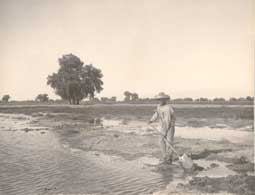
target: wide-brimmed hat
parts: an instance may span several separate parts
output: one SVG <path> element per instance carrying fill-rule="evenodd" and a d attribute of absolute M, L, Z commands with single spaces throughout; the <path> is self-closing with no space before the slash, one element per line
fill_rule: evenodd
<path fill-rule="evenodd" d="M 165 100 L 170 99 L 170 96 L 166 94 L 163 92 L 160 93 L 153 98 L 156 100 L 158 100 L 167 99 Z"/>

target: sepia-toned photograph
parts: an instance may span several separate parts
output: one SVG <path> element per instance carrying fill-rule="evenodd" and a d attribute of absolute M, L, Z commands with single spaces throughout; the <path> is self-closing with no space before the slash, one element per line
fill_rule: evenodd
<path fill-rule="evenodd" d="M 255 13 L 255 0 L 0 0 L 0 181 L 0 195 L 255 195 L 254 137 Z"/>

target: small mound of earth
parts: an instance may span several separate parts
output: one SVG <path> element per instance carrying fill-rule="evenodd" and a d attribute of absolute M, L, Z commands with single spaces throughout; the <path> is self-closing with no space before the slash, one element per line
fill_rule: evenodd
<path fill-rule="evenodd" d="M 194 163 L 193 167 L 193 171 L 203 171 L 204 169 L 204 168 L 195 163 Z"/>
<path fill-rule="evenodd" d="M 202 159 L 206 158 L 214 154 L 215 155 L 219 153 L 224 152 L 233 151 L 230 149 L 214 149 L 208 150 L 210 149 L 205 149 L 201 151 L 200 152 L 195 154 L 195 153 L 191 155 L 191 158 L 195 160 Z"/>
<path fill-rule="evenodd" d="M 228 158 L 224 157 L 218 158 L 216 156 L 216 159 L 220 159 L 231 164 L 227 165 L 228 168 L 236 172 L 246 174 L 244 173 L 254 172 L 254 163 L 249 161 L 250 160 L 243 156 L 242 156 L 238 158 Z"/>
<path fill-rule="evenodd" d="M 195 177 L 190 180 L 189 183 L 182 186 L 177 186 L 183 188 L 187 190 L 193 190 L 195 189 L 204 193 L 216 193 L 224 191 L 227 192 L 236 194 L 247 195 L 254 195 L 255 189 L 255 176 L 241 175 L 237 175 L 233 176 L 229 176 L 220 178 L 198 177 Z"/>
<path fill-rule="evenodd" d="M 219 167 L 219 165 L 215 163 L 211 163 L 210 166 L 210 168 L 214 168 Z"/>
<path fill-rule="evenodd" d="M 250 162 L 246 162 L 248 163 L 236 164 L 227 165 L 228 168 L 234 171 L 241 173 L 254 172 L 254 164 Z"/>

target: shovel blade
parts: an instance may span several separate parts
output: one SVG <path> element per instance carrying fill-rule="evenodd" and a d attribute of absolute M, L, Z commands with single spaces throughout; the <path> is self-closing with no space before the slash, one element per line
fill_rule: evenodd
<path fill-rule="evenodd" d="M 188 155 L 184 153 L 183 155 L 179 157 L 179 161 L 180 161 L 184 169 L 192 169 L 194 165 L 194 164 L 191 158 L 187 156 Z"/>

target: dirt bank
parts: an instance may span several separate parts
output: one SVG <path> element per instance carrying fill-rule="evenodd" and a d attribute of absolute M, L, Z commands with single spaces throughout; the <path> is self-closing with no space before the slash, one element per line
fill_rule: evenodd
<path fill-rule="evenodd" d="M 236 194 L 249 195 L 253 195 L 255 191 L 255 187 L 254 182 L 255 184 L 255 178 L 254 176 L 240 175 L 236 175 L 234 176 L 229 176 L 221 178 L 198 177 L 195 177 L 190 180 L 188 184 L 184 185 L 179 185 L 176 187 L 183 188 L 186 190 L 197 190 L 201 192 L 212 193 L 216 193 L 224 191 Z"/>

